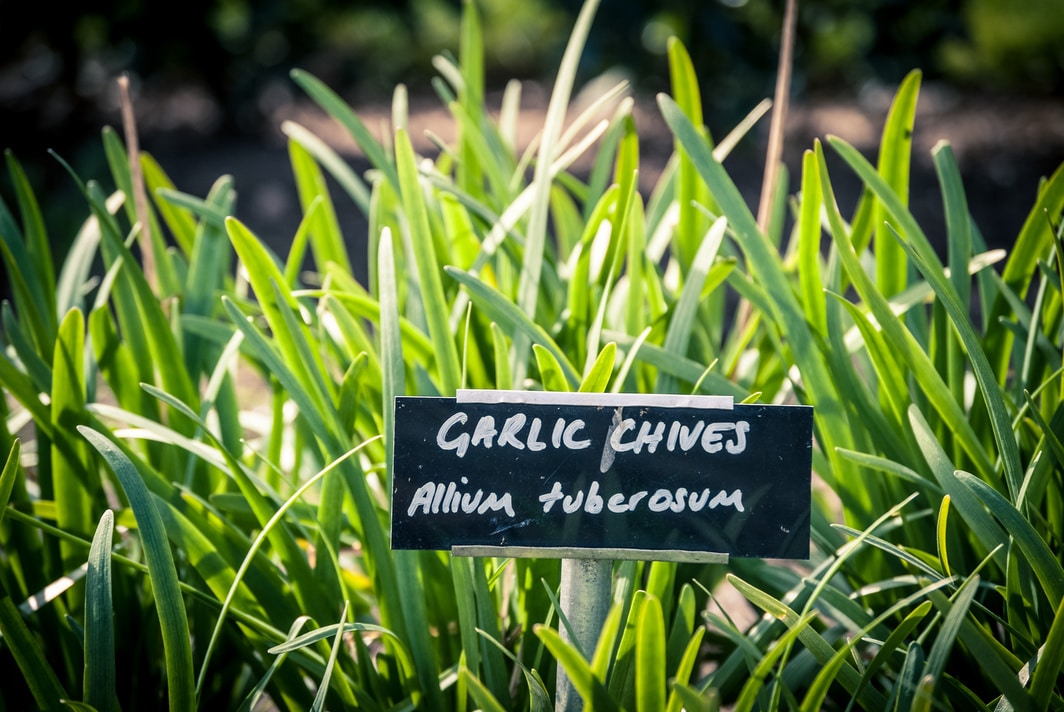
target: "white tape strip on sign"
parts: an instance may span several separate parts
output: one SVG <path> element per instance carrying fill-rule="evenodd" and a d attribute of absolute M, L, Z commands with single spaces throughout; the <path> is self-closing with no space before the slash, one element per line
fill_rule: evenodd
<path fill-rule="evenodd" d="M 554 392 L 534 391 L 503 390 L 458 389 L 456 395 L 457 404 L 470 403 L 490 404 L 496 403 L 593 406 L 612 407 L 636 407 L 641 406 L 667 408 L 687 408 L 733 410 L 735 400 L 730 396 L 666 394 L 606 393 Z"/>

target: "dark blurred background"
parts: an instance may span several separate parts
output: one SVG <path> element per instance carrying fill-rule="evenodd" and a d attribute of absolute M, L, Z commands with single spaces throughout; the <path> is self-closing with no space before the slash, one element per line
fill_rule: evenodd
<path fill-rule="evenodd" d="M 456 0 L 264 0 L 189 0 L 180 3 L 137 0 L 84 0 L 74 13 L 46 2 L 21 3 L 16 14 L 9 5 L 0 26 L 0 147 L 13 149 L 45 201 L 73 192 L 72 183 L 45 151 L 54 150 L 89 178 L 104 174 L 99 132 L 105 124 L 121 129 L 115 77 L 129 73 L 144 148 L 185 165 L 177 170 L 195 174 L 194 157 L 225 172 L 239 172 L 238 162 L 259 159 L 264 141 L 278 145 L 277 110 L 301 98 L 287 73 L 296 66 L 312 72 L 357 105 L 386 101 L 396 83 L 406 83 L 413 98 L 430 94 L 431 58 L 442 51 L 457 52 L 461 4 Z M 854 102 L 889 91 L 914 67 L 923 70 L 926 84 L 963 109 L 966 96 L 992 97 L 998 106 L 1055 105 L 1064 97 L 1064 0 L 922 0 L 800 0 L 793 91 L 796 105 L 822 98 Z M 725 131 L 760 99 L 773 95 L 783 0 L 602 0 L 581 65 L 584 80 L 610 68 L 623 68 L 641 96 L 667 89 L 666 41 L 672 34 L 682 39 L 692 55 L 701 83 L 710 130 Z M 477 0 L 485 33 L 489 83 L 497 87 L 510 77 L 550 83 L 580 4 L 578 0 Z M 1048 156 L 1026 157 L 1032 175 L 1061 160 L 1064 128 L 1057 127 L 1058 144 L 1042 145 Z M 215 176 L 188 178 L 197 185 L 177 187 L 202 194 Z M 10 187 L 5 175 L 0 182 L 5 198 Z M 227 149 L 234 166 L 224 166 Z"/>

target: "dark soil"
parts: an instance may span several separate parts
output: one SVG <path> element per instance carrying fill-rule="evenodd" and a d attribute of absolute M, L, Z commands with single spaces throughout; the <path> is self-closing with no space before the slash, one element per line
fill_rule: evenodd
<path fill-rule="evenodd" d="M 925 86 L 921 92 L 914 136 L 910 207 L 933 241 L 941 238 L 944 228 L 939 190 L 930 151 L 941 139 L 951 143 L 962 174 L 973 219 L 989 247 L 1010 247 L 1033 204 L 1039 182 L 1064 162 L 1064 102 L 1046 98 L 966 95 L 943 87 Z M 299 221 L 298 203 L 280 125 L 285 119 L 303 124 L 336 148 L 359 170 L 369 167 L 351 139 L 315 105 L 293 101 L 276 107 L 270 128 L 261 135 L 222 140 L 194 136 L 182 131 L 148 131 L 141 140 L 144 148 L 154 154 L 182 191 L 204 196 L 218 176 L 232 174 L 239 194 L 237 215 L 262 239 L 283 255 Z M 801 153 L 820 137 L 839 135 L 874 160 L 892 91 L 867 92 L 857 100 L 824 98 L 794 101 L 789 113 L 785 154 L 793 192 L 798 182 Z M 651 97 L 638 99 L 634 113 L 642 142 L 640 164 L 644 196 L 648 196 L 672 150 L 671 137 Z M 767 116 L 724 163 L 753 207 L 759 197 L 768 122 Z M 453 122 L 437 101 L 412 102 L 410 132 L 419 150 L 431 155 L 435 149 L 424 136 L 427 129 L 447 140 L 453 135 Z M 366 221 L 351 201 L 337 191 L 333 196 L 357 266 L 365 257 Z M 522 122 L 523 139 L 528 141 L 542 124 L 546 93 L 533 85 L 525 88 Z M 389 106 L 378 103 L 352 106 L 366 124 L 380 136 L 389 124 Z M 841 206 L 848 213 L 856 199 L 858 189 L 845 166 L 832 164 Z M 720 137 L 731 127 L 722 127 L 713 131 Z"/>
<path fill-rule="evenodd" d="M 961 93 L 950 88 L 925 84 L 921 92 L 914 135 L 910 207 L 932 240 L 940 242 L 944 231 L 940 194 L 929 151 L 940 140 L 950 141 L 962 174 L 973 219 L 989 247 L 1010 247 L 1033 204 L 1038 185 L 1064 162 L 1064 101 L 1048 97 L 984 96 Z M 153 154 L 181 191 L 203 197 L 221 175 L 232 174 L 238 195 L 237 216 L 283 257 L 298 225 L 300 210 L 281 126 L 285 120 L 300 123 L 334 146 L 360 172 L 369 166 L 349 136 L 317 106 L 286 93 L 268 110 L 263 131 L 222 138 L 212 133 L 211 105 L 193 89 L 183 89 L 161 98 L 135 97 L 142 148 Z M 796 98 L 788 117 L 784 160 L 790 171 L 792 192 L 797 189 L 801 154 L 819 138 L 835 134 L 854 145 L 873 161 L 893 89 L 864 91 L 859 97 Z M 644 196 L 648 196 L 672 150 L 672 140 L 652 97 L 639 97 L 634 112 L 641 141 L 640 173 Z M 724 163 L 754 210 L 759 197 L 768 122 L 767 115 Z M 436 98 L 411 97 L 410 133 L 419 151 L 432 156 L 436 150 L 425 137 L 426 129 L 448 141 L 453 135 L 453 122 Z M 333 196 L 359 278 L 364 277 L 366 221 L 352 201 L 337 189 Z M 525 84 L 520 139 L 528 142 L 541 126 L 548 96 L 542 86 Z M 387 102 L 351 100 L 355 112 L 380 137 L 391 123 Z M 860 189 L 840 160 L 832 159 L 833 179 L 844 214 L 851 211 Z M 732 126 L 714 126 L 712 116 L 708 118 L 714 136 L 721 138 Z M 117 111 L 109 124 L 120 127 Z M 497 94 L 488 106 L 499 106 Z"/>

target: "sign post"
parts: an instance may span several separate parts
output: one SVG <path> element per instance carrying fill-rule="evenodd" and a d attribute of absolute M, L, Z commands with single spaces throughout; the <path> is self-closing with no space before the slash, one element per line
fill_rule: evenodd
<path fill-rule="evenodd" d="M 610 604 L 612 561 L 619 558 L 687 562 L 726 562 L 730 556 L 805 559 L 809 555 L 812 413 L 810 406 L 735 405 L 730 397 L 629 394 L 597 394 L 508 391 L 459 391 L 457 398 L 396 397 L 391 537 L 393 549 L 441 549 L 468 556 L 561 558 L 563 564 L 560 604 L 573 632 L 573 642 L 590 657 Z M 581 709 L 581 701 L 560 669 L 556 702 L 559 710 Z"/>
<path fill-rule="evenodd" d="M 561 573 L 559 603 L 568 622 L 568 629 L 563 625 L 560 632 L 562 639 L 574 645 L 590 660 L 610 608 L 613 560 L 605 559 L 565 559 L 561 560 Z M 574 712 L 583 708 L 582 700 L 576 692 L 564 670 L 559 667 L 556 677 L 556 694 L 555 707 L 557 711 Z"/>

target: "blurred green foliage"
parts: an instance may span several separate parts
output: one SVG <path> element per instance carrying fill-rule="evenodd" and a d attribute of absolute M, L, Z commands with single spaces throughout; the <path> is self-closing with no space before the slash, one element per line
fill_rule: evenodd
<path fill-rule="evenodd" d="M 396 82 L 427 82 L 433 55 L 456 45 L 462 0 L 192 0 L 182 3 L 151 3 L 140 0 L 86 0 L 75 13 L 58 13 L 47 3 L 27 3 L 0 24 L 0 106 L 9 121 L 38 112 L 26 125 L 43 129 L 75 119 L 109 90 L 114 76 L 126 70 L 145 83 L 193 80 L 207 87 L 220 106 L 219 117 L 235 125 L 251 122 L 272 90 L 288 91 L 287 72 L 294 67 L 306 68 L 332 85 L 388 94 Z M 871 79 L 894 85 L 912 68 L 920 68 L 928 78 L 975 84 L 984 89 L 1050 92 L 1064 88 L 1064 0 L 925 0 L 801 0 L 799 7 L 795 90 L 849 92 Z M 664 44 L 675 35 L 689 47 L 710 102 L 743 106 L 771 94 L 784 0 L 615 0 L 604 4 L 581 68 L 589 73 L 621 65 L 645 88 L 654 92 L 665 86 Z M 539 78 L 555 66 L 580 0 L 476 0 L 483 18 L 488 78 Z"/>
<path fill-rule="evenodd" d="M 1021 3 L 1011 3 L 1000 0 L 968 0 L 963 8 L 968 36 L 962 40 L 945 42 L 937 48 L 944 70 L 949 76 L 968 82 L 986 81 L 995 85 L 1017 85 L 1047 91 L 1061 90 L 1064 65 L 1064 0 L 1027 0 Z"/>
<path fill-rule="evenodd" d="M 206 136 L 260 135 L 276 130 L 275 109 L 298 96 L 288 76 L 293 67 L 308 70 L 329 85 L 370 100 L 388 97 L 396 83 L 407 83 L 414 98 L 428 92 L 434 56 L 457 46 L 462 0 L 189 0 L 179 3 L 138 0 L 84 0 L 74 12 L 58 12 L 49 2 L 24 3 L 0 23 L 0 135 L 28 164 L 33 182 L 51 199 L 73 190 L 64 172 L 46 160 L 45 150 L 53 150 L 80 170 L 91 174 L 103 168 L 95 143 L 100 127 L 119 123 L 115 77 L 128 72 L 139 108 L 155 107 L 140 127 L 142 134 L 178 129 Z M 895 85 L 911 70 L 919 67 L 928 81 L 943 81 L 981 90 L 1052 94 L 1064 89 L 1064 0 L 924 0 L 800 0 L 793 90 L 797 95 L 828 94 L 856 97 L 864 84 Z M 652 94 L 667 88 L 665 47 L 669 37 L 678 37 L 689 49 L 704 90 L 709 125 L 730 127 L 761 99 L 772 95 L 784 0 L 606 0 L 579 68 L 585 79 L 612 68 L 625 69 L 639 93 Z M 494 87 L 511 78 L 551 81 L 580 0 L 475 0 L 483 21 L 487 83 Z"/>

